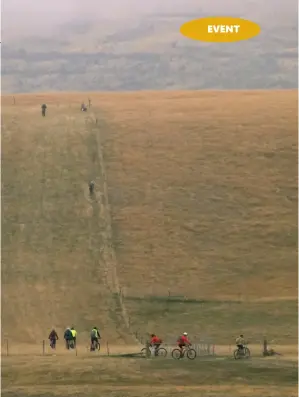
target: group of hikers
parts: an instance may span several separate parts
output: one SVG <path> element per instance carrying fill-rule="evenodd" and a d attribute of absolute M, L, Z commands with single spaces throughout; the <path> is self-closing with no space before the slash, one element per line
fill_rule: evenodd
<path fill-rule="evenodd" d="M 64 335 L 65 345 L 67 350 L 71 349 L 75 349 L 77 345 L 77 332 L 73 326 L 71 327 L 67 327 L 64 333 Z M 90 334 L 90 351 L 100 350 L 100 342 L 101 336 L 97 327 L 93 327 Z M 59 339 L 58 335 L 55 329 L 52 329 L 50 333 L 48 338 L 50 342 L 50 346 L 52 349 L 56 349 L 56 344 Z"/>

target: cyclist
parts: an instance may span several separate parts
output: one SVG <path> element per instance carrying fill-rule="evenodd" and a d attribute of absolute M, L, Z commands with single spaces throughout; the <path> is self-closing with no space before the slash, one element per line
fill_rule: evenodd
<path fill-rule="evenodd" d="M 74 343 L 74 349 L 76 346 L 77 332 L 72 325 L 71 330 L 71 331 Z"/>
<path fill-rule="evenodd" d="M 52 329 L 52 330 L 49 335 L 48 339 L 50 340 L 50 347 L 53 349 L 57 348 L 56 347 L 56 343 L 59 338 L 58 339 L 58 335 L 56 331 L 54 330 L 56 329 Z"/>
<path fill-rule="evenodd" d="M 100 344 L 99 339 L 101 339 L 101 337 L 99 331 L 97 327 L 93 327 L 90 337 L 91 337 L 91 342 L 90 351 L 94 351 L 95 350 L 95 346 L 98 345 L 98 349 L 100 350 Z"/>
<path fill-rule="evenodd" d="M 181 352 L 182 355 L 183 353 L 183 348 L 186 346 L 191 346 L 191 342 L 189 340 L 187 336 L 188 336 L 188 333 L 186 332 L 184 332 L 183 335 L 180 336 L 177 341 L 178 346 Z"/>
<path fill-rule="evenodd" d="M 155 356 L 159 355 L 158 354 L 158 350 L 160 346 L 162 343 L 162 339 L 161 339 L 154 334 L 151 334 L 151 337 L 150 346 L 155 348 Z"/>
<path fill-rule="evenodd" d="M 240 336 L 236 338 L 236 345 L 238 349 L 238 350 L 243 352 L 244 350 L 244 349 L 246 342 L 242 333 Z"/>

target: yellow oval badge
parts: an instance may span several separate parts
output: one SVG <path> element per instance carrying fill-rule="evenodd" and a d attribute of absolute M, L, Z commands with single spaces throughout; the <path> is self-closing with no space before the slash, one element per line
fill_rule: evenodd
<path fill-rule="evenodd" d="M 261 30 L 259 25 L 248 20 L 232 17 L 208 17 L 199 19 L 192 20 L 182 25 L 179 32 L 186 37 L 195 40 L 210 42 L 233 42 L 250 39 L 259 34 Z"/>

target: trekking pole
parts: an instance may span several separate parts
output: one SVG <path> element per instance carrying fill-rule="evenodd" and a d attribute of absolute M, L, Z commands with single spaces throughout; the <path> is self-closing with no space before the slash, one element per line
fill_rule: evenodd
<path fill-rule="evenodd" d="M 6 347 L 7 357 L 9 354 L 9 342 L 7 338 L 6 340 Z"/>
<path fill-rule="evenodd" d="M 108 341 L 106 343 L 107 353 L 108 357 L 110 354 L 109 345 Z"/>
<path fill-rule="evenodd" d="M 43 356 L 45 353 L 45 340 L 43 340 L 42 342 L 42 346 Z"/>

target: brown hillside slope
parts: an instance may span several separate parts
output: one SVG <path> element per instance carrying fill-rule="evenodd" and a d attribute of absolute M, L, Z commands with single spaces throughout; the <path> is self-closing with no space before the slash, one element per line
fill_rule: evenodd
<path fill-rule="evenodd" d="M 26 96 L 16 96 L 16 106 L 11 106 L 11 98 L 4 96 L 2 107 L 2 308 L 2 324 L 3 338 L 16 338 L 21 342 L 37 342 L 48 336 L 49 329 L 54 325 L 61 333 L 66 326 L 74 324 L 78 331 L 78 342 L 88 344 L 90 328 L 97 324 L 101 329 L 103 337 L 111 342 L 122 343 L 127 340 L 127 333 L 114 283 L 112 262 L 109 257 L 109 239 L 103 206 L 101 171 L 97 140 L 98 130 L 89 117 L 79 111 L 81 98 Z M 95 179 L 98 189 L 97 200 L 89 198 L 88 181 Z M 40 105 L 44 102 L 48 104 L 48 114 L 44 119 L 40 114 Z"/>
<path fill-rule="evenodd" d="M 221 341 L 235 333 L 237 326 L 256 335 L 266 330 L 282 338 L 288 333 L 296 340 L 296 286 L 297 275 L 296 252 L 297 232 L 296 141 L 296 92 L 289 91 L 273 92 L 191 92 L 111 94 L 92 94 L 93 112 L 99 120 L 97 128 L 91 128 L 78 108 L 84 94 L 17 95 L 17 106 L 11 106 L 11 97 L 3 98 L 2 185 L 2 291 L 4 336 L 19 335 L 19 325 L 25 330 L 23 338 L 37 339 L 52 323 L 60 327 L 74 322 L 82 334 L 96 321 L 114 341 L 119 342 L 126 331 L 113 294 L 108 287 L 101 252 L 103 236 L 96 207 L 87 200 L 86 183 L 90 178 L 97 178 L 97 189 L 102 190 L 98 157 L 94 154 L 96 130 L 104 139 L 104 153 L 112 212 L 113 240 L 117 255 L 117 267 L 120 283 L 126 290 L 126 301 L 134 326 L 145 332 L 154 328 L 166 334 L 170 328 L 178 332 L 184 326 L 196 334 L 204 322 L 204 331 Z M 195 299 L 193 306 L 181 303 L 171 307 L 158 297 L 168 295 L 168 288 L 173 295 L 184 295 Z M 39 114 L 39 105 L 45 101 L 49 106 L 49 115 L 43 120 Z M 196 299 L 220 300 L 219 305 L 197 306 Z M 246 306 L 234 307 L 233 302 L 238 299 L 246 300 Z M 148 294 L 153 295 L 156 301 L 141 299 Z"/>
<path fill-rule="evenodd" d="M 153 330 L 166 334 L 181 332 L 182 324 L 194 333 L 205 333 L 224 341 L 240 329 L 260 339 L 263 332 L 268 332 L 284 342 L 291 336 L 296 340 L 297 261 L 296 256 L 297 234 L 297 91 L 259 92 L 189 92 L 132 94 L 113 96 L 102 104 L 111 127 L 105 143 L 106 162 L 112 207 L 114 236 L 121 283 L 126 286 L 127 302 L 136 321 L 135 326 L 146 332 Z M 165 298 L 169 294 L 216 302 L 204 304 L 170 303 Z M 242 305 L 232 302 L 242 300 Z M 144 294 L 153 296 L 143 299 Z"/>

